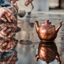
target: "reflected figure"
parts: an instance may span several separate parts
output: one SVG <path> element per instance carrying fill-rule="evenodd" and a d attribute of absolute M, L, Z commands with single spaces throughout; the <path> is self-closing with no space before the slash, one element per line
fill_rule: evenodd
<path fill-rule="evenodd" d="M 39 59 L 44 61 L 48 64 L 56 59 L 57 59 L 58 63 L 58 64 L 62 64 L 61 63 L 58 51 L 57 50 L 56 44 L 53 42 L 42 42 L 42 40 L 39 44 L 38 49 L 38 54 L 36 56 L 37 62 Z"/>

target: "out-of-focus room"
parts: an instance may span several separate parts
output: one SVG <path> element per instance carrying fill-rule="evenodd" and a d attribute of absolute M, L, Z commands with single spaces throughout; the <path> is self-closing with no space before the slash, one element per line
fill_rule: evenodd
<path fill-rule="evenodd" d="M 19 13 L 17 17 L 18 28 L 19 26 L 18 31 L 15 35 L 15 38 L 18 40 L 16 48 L 18 60 L 16 63 L 17 64 L 47 64 L 46 62 L 47 61 L 43 61 L 39 59 L 37 62 L 35 58 L 36 54 L 38 54 L 38 48 L 40 40 L 38 37 L 37 33 L 36 32 L 35 25 L 34 23 L 36 19 L 39 23 L 39 25 L 44 23 L 44 22 L 48 20 L 53 24 L 56 26 L 54 27 L 58 27 L 59 23 L 59 21 L 63 21 L 62 23 L 62 27 L 60 29 L 54 42 L 56 45 L 59 55 L 61 62 L 61 64 L 64 64 L 64 0 L 34 0 L 32 1 L 34 8 L 33 8 L 31 4 L 27 6 L 25 6 L 25 0 L 19 0 L 18 2 L 17 0 L 18 10 Z M 58 64 L 58 62 L 55 58 L 54 61 L 53 61 L 49 63 L 48 64 Z M 52 52 L 50 55 L 54 56 L 53 55 Z M 48 51 L 47 52 L 48 54 Z"/>

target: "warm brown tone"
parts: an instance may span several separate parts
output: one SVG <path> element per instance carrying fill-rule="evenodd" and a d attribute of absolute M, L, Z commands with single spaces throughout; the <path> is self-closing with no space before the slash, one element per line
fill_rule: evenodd
<path fill-rule="evenodd" d="M 58 27 L 56 28 L 54 24 L 53 26 L 49 20 L 48 20 L 39 26 L 38 21 L 35 21 L 36 31 L 38 35 L 38 38 L 39 36 L 40 40 L 45 41 L 51 41 L 55 40 L 56 37 L 58 32 L 62 25 L 62 22 L 60 22 Z"/>
<path fill-rule="evenodd" d="M 58 62 L 58 64 L 62 64 L 61 63 L 57 49 L 56 44 L 53 42 L 40 42 L 38 49 L 38 54 L 36 56 L 37 61 L 39 59 L 40 59 L 47 62 L 47 64 L 55 60 L 56 58 Z"/>

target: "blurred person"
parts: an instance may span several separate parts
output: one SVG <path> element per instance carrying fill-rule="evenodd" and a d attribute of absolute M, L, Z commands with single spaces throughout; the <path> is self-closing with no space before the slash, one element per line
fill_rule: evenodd
<path fill-rule="evenodd" d="M 38 47 L 38 53 L 37 53 L 36 58 L 38 61 L 39 59 L 42 60 L 40 61 L 42 63 L 45 61 L 46 64 L 49 64 L 50 63 L 51 64 L 55 63 L 51 61 L 54 61 L 55 59 L 58 60 L 58 64 L 61 64 L 60 58 L 58 52 L 57 52 L 57 48 L 55 44 L 54 41 L 56 38 L 57 37 L 57 34 L 62 25 L 62 21 L 61 22 L 59 22 L 59 26 L 58 27 L 55 27 L 55 25 L 52 24 L 49 20 L 45 21 L 43 24 L 39 25 L 38 21 L 35 21 L 36 32 L 36 31 L 40 40 L 39 47 Z M 52 54 L 52 55 L 51 55 Z M 41 61 L 42 61 L 42 62 Z M 51 62 L 52 62 L 52 63 Z"/>
<path fill-rule="evenodd" d="M 34 0 L 26 0 L 25 2 L 25 6 L 29 6 L 27 5 L 31 4 L 33 10 L 34 6 L 32 2 Z"/>
<path fill-rule="evenodd" d="M 0 6 L 4 7 L 8 7 L 12 5 L 6 0 L 0 0 Z"/>
<path fill-rule="evenodd" d="M 7 22 L 12 22 L 16 25 L 17 25 L 17 21 L 12 12 L 10 9 L 3 7 L 1 7 L 0 10 L 0 20 L 4 20 L 2 21 L 6 22 L 9 21 Z"/>
<path fill-rule="evenodd" d="M 17 1 L 19 0 L 9 0 L 7 1 L 11 3 L 11 7 L 17 12 L 18 12 L 18 8 Z"/>
<path fill-rule="evenodd" d="M 26 8 L 27 7 L 31 5 L 31 7 L 32 7 L 30 11 L 28 12 L 27 13 L 28 18 L 30 18 L 31 14 L 31 10 L 32 11 L 34 7 L 33 2 L 33 0 L 26 0 L 25 3 Z"/>
<path fill-rule="evenodd" d="M 19 15 L 18 12 L 19 6 L 18 8 L 17 1 L 19 0 L 2 0 L 0 3 L 1 8 L 2 7 L 6 7 L 10 9 L 13 13 L 16 18 L 17 18 L 17 15 Z M 23 17 L 24 16 L 22 12 L 24 11 L 22 11 L 20 15 L 23 15 L 22 16 Z M 3 1 L 3 2 L 2 3 L 2 1 Z M 21 16 L 20 16 L 20 17 L 21 17 Z"/>
<path fill-rule="evenodd" d="M 7 59 L 3 59 L 5 60 L 1 63 L 3 64 L 17 64 L 15 63 L 19 60 L 18 59 L 16 51 L 14 54 L 10 53 L 7 54 L 13 54 L 5 58 Z"/>

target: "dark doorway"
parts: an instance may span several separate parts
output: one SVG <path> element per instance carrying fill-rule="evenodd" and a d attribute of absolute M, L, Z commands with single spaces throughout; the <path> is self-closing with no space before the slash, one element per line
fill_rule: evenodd
<path fill-rule="evenodd" d="M 58 0 L 58 6 L 54 7 L 55 8 L 49 7 L 49 9 L 64 9 L 64 0 Z"/>

